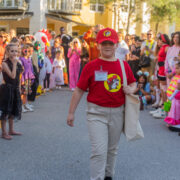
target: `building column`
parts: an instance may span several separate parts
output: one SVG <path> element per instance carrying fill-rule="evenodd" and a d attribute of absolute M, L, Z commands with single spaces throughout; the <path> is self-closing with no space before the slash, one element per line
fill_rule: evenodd
<path fill-rule="evenodd" d="M 150 13 L 146 13 L 148 8 L 148 6 L 146 2 L 143 2 L 142 5 L 142 12 L 143 10 L 142 17 L 143 22 L 142 27 L 142 33 L 147 33 L 148 29 L 149 31 L 151 27 L 150 26 L 150 17 L 151 17 Z"/>
<path fill-rule="evenodd" d="M 47 27 L 47 21 L 45 15 L 45 14 L 47 11 L 47 0 L 31 0 L 30 3 L 30 9 L 29 11 L 34 13 L 34 14 L 30 19 L 29 27 L 30 29 L 30 34 L 34 34 L 35 33 L 41 29 L 46 29 Z"/>

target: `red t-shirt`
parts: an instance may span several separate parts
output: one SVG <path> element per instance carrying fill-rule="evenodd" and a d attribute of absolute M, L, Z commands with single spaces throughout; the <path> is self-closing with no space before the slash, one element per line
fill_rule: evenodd
<path fill-rule="evenodd" d="M 85 91 L 89 88 L 89 92 L 87 97 L 87 101 L 104 107 L 119 107 L 125 103 L 125 94 L 124 94 L 122 86 L 123 86 L 123 81 L 121 68 L 119 60 L 111 62 L 109 61 L 105 61 L 100 59 L 96 59 L 96 60 L 90 62 L 84 67 L 77 85 L 77 87 Z M 124 61 L 124 64 L 127 77 L 128 84 L 130 84 L 136 81 L 133 74 L 131 69 L 127 62 Z M 107 81 L 95 81 L 95 71 L 100 71 L 101 67 L 103 71 L 108 72 L 108 74 Z"/>

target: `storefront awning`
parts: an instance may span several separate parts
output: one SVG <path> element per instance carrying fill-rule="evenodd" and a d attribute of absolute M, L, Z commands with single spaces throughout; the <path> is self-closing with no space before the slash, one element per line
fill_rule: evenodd
<path fill-rule="evenodd" d="M 59 16 L 55 14 L 51 14 L 47 13 L 46 16 L 47 17 L 55 20 L 60 21 L 67 23 L 74 23 L 74 25 L 86 26 L 90 26 L 92 25 L 80 23 L 67 18 L 63 16 Z"/>
<path fill-rule="evenodd" d="M 19 21 L 23 19 L 29 18 L 33 16 L 33 12 L 25 12 L 27 13 L 23 13 L 19 14 L 20 13 L 16 14 L 17 13 L 13 14 L 0 14 L 0 20 L 15 20 Z"/>
<path fill-rule="evenodd" d="M 71 11 L 55 10 L 49 10 L 49 13 L 57 14 L 58 16 L 58 14 L 61 15 L 70 15 L 68 16 L 75 15 L 80 15 L 80 13 Z"/>

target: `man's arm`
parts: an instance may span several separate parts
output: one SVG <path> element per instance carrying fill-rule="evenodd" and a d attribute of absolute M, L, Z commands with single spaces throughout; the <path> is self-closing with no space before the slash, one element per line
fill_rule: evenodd
<path fill-rule="evenodd" d="M 67 119 L 67 124 L 72 127 L 74 126 L 74 114 L 78 105 L 80 101 L 82 96 L 83 96 L 84 92 L 84 91 L 79 88 L 76 88 L 72 96 L 71 103 L 70 101 L 69 111 Z"/>

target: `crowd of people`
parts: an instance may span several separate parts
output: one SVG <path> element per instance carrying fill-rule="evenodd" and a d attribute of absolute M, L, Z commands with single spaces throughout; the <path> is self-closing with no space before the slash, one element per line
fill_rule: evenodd
<path fill-rule="evenodd" d="M 69 87 L 73 94 L 70 104 L 67 122 L 68 126 L 74 126 L 74 114 L 82 95 L 87 91 L 87 121 L 92 151 L 91 160 L 91 171 L 90 175 L 92 180 L 112 180 L 114 175 L 114 169 L 120 136 L 124 126 L 125 94 L 134 94 L 138 95 L 141 103 L 140 110 L 148 109 L 150 106 L 156 109 L 150 112 L 154 118 L 163 118 L 170 130 L 176 131 L 180 131 L 180 32 L 173 32 L 170 39 L 167 34 L 159 33 L 155 36 L 152 30 L 141 36 L 125 34 L 125 37 L 123 31 L 117 32 L 110 28 L 105 28 L 101 25 L 96 25 L 81 36 L 73 38 L 65 32 L 64 26 L 60 28 L 60 34 L 56 35 L 54 31 L 50 32 L 42 30 L 32 35 L 26 35 L 16 36 L 16 32 L 12 29 L 9 33 L 0 32 L 0 71 L 1 75 L 0 86 L 0 103 L 2 138 L 7 140 L 11 140 L 13 135 L 21 135 L 21 133 L 15 131 L 13 125 L 14 119 L 21 119 L 21 113 L 34 112 L 34 107 L 30 102 L 35 101 L 37 96 L 55 89 L 60 90 L 62 86 Z M 124 73 L 127 77 L 127 86 L 123 81 Z M 9 130 L 7 130 L 6 124 L 7 119 L 9 123 Z"/>
<path fill-rule="evenodd" d="M 16 36 L 16 32 L 12 29 L 9 33 L 4 32 L 0 32 L 0 59 L 1 85 L 0 92 L 1 94 L 0 101 L 2 132 L 2 137 L 6 139 L 13 138 L 7 133 L 5 119 L 9 118 L 9 123 L 12 125 L 9 131 L 11 135 L 18 133 L 13 130 L 13 117 L 21 118 L 21 112 L 34 112 L 33 105 L 28 102 L 35 101 L 37 96 L 55 89 L 61 89 L 62 86 L 69 86 L 70 90 L 74 91 L 76 87 L 83 68 L 88 62 L 92 61 L 100 56 L 100 52 L 96 40 L 96 36 L 99 31 L 104 28 L 102 25 L 97 25 L 86 32 L 82 36 L 74 38 L 66 33 L 64 27 L 60 27 L 60 33 L 58 36 L 54 31 L 50 31 L 49 46 L 43 48 L 41 42 L 37 41 L 33 35 L 26 35 Z M 148 32 L 140 37 L 134 34 L 130 35 L 128 34 L 124 35 L 123 31 L 118 31 L 118 46 L 115 52 L 115 57 L 120 60 L 127 61 L 136 79 L 137 87 L 134 93 L 139 95 L 141 102 L 141 110 L 148 107 L 150 103 L 155 110 L 150 112 L 154 118 L 164 118 L 166 123 L 173 129 L 171 125 L 180 125 L 180 115 L 178 111 L 180 107 L 179 93 L 180 87 L 180 32 L 173 33 L 169 39 L 168 34 L 158 33 L 155 38 L 153 31 L 149 30 Z M 14 110 L 14 104 L 18 104 Z"/>

